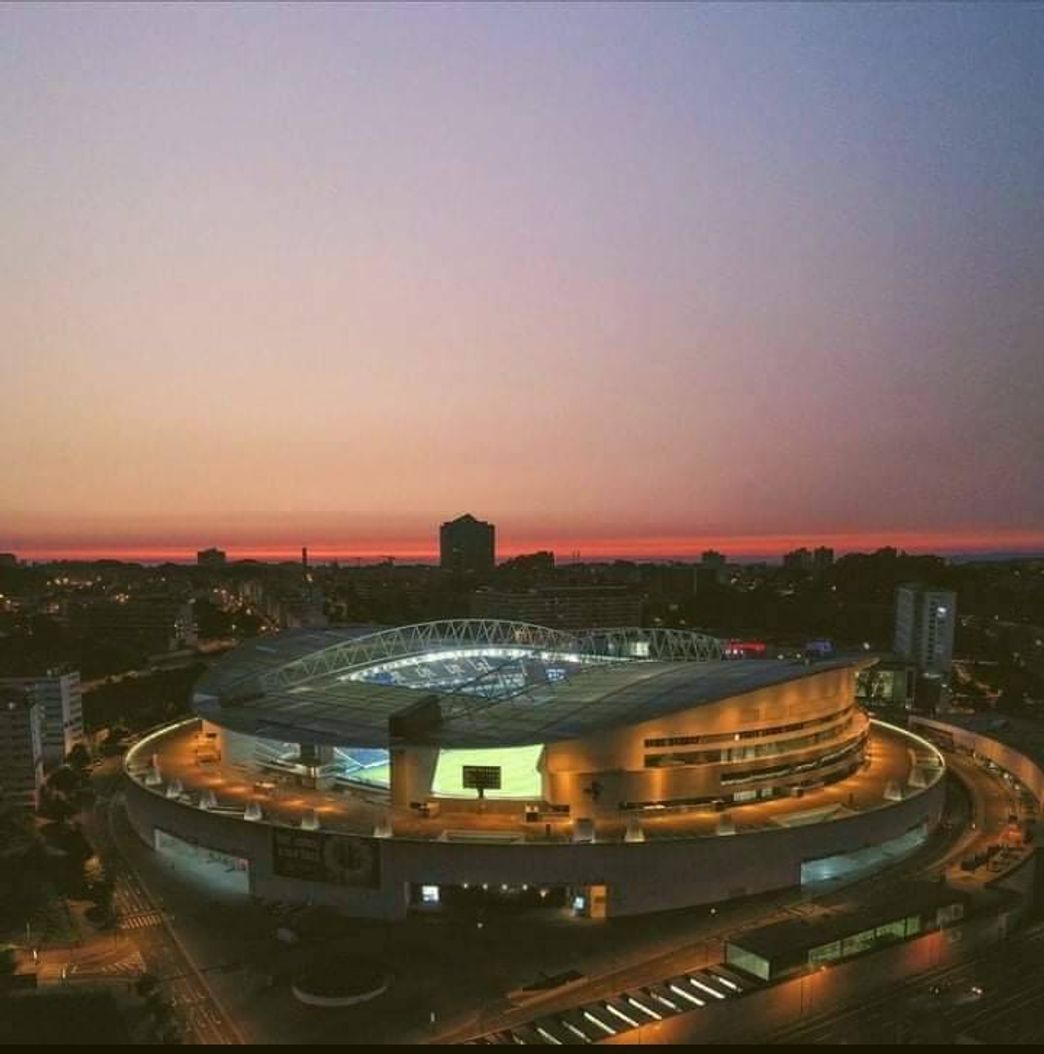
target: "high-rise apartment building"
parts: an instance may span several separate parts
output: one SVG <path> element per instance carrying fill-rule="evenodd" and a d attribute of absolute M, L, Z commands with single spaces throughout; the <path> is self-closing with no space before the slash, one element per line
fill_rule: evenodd
<path fill-rule="evenodd" d="M 896 607 L 894 649 L 899 656 L 915 664 L 919 673 L 942 678 L 948 677 L 952 661 L 956 613 L 956 594 L 952 591 L 932 588 L 916 583 L 900 585 L 896 592 Z"/>
<path fill-rule="evenodd" d="M 817 548 L 813 551 L 812 560 L 813 570 L 817 572 L 825 571 L 833 566 L 835 557 L 834 550 L 830 547 L 822 546 Z"/>
<path fill-rule="evenodd" d="M 785 554 L 782 559 L 782 564 L 785 569 L 793 571 L 808 571 L 812 569 L 813 565 L 813 555 L 811 551 L 804 547 L 800 547 Z"/>
<path fill-rule="evenodd" d="M 440 525 L 440 567 L 456 572 L 482 574 L 493 570 L 495 562 L 495 528 L 493 524 L 477 520 L 468 513 L 456 519 Z"/>
<path fill-rule="evenodd" d="M 38 793 L 43 781 L 43 764 L 41 730 L 42 720 L 42 707 L 26 689 L 0 686 L 0 786 L 6 799 L 13 804 L 24 808 L 35 809 L 38 803 Z"/>
<path fill-rule="evenodd" d="M 40 705 L 40 734 L 43 765 L 49 769 L 59 766 L 73 747 L 84 739 L 80 676 L 78 671 L 64 670 L 50 670 L 46 675 L 37 677 L 0 678 L 0 690 L 8 689 L 27 693 L 32 700 Z"/>

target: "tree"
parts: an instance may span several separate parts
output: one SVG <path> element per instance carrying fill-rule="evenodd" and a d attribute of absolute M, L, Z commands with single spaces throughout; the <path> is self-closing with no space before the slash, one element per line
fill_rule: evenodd
<path fill-rule="evenodd" d="M 44 817 L 61 823 L 69 819 L 84 809 L 93 796 L 85 769 L 79 770 L 69 765 L 63 765 L 50 774 L 41 791 L 39 811 Z"/>
<path fill-rule="evenodd" d="M 81 777 L 85 777 L 90 765 L 91 760 L 90 755 L 85 746 L 81 743 L 76 743 L 69 752 L 65 760 L 66 764 L 75 772 L 79 773 Z"/>
<path fill-rule="evenodd" d="M 68 797 L 76 794 L 84 785 L 84 775 L 70 765 L 62 765 L 50 774 L 47 780 L 47 784 L 50 790 L 58 794 Z"/>
<path fill-rule="evenodd" d="M 1006 686 L 1000 692 L 995 703 L 995 708 L 998 712 L 1010 714 L 1018 714 L 1024 712 L 1026 708 L 1026 695 L 1020 688 L 1013 686 Z"/>
<path fill-rule="evenodd" d="M 166 1024 L 161 1030 L 159 1036 L 161 1043 L 165 1045 L 179 1045 L 184 1041 L 180 1029 L 176 1023 L 172 1021 Z"/>
<path fill-rule="evenodd" d="M 150 994 L 158 989 L 159 982 L 155 975 L 149 972 L 144 972 L 138 979 L 135 984 L 135 991 L 141 998 L 147 998 Z"/>
<path fill-rule="evenodd" d="M 38 810 L 38 815 L 61 824 L 75 816 L 78 811 L 77 805 L 67 797 L 51 790 L 46 783 L 41 789 Z"/>
<path fill-rule="evenodd" d="M 13 801 L 0 785 L 0 847 L 6 854 L 21 849 L 25 849 L 34 841 L 35 831 L 30 811 Z"/>

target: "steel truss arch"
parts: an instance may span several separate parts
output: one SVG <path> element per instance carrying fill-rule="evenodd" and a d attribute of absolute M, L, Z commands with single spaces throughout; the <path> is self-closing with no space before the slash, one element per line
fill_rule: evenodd
<path fill-rule="evenodd" d="M 436 649 L 451 647 L 513 646 L 620 661 L 658 660 L 663 661 L 712 661 L 724 658 L 723 644 L 715 638 L 696 632 L 673 629 L 630 627 L 614 627 L 572 632 L 516 621 L 492 619 L 449 619 L 398 627 L 339 642 L 292 661 L 260 676 L 261 687 L 267 691 L 285 690 L 316 678 L 340 674 L 381 661 L 421 654 Z"/>

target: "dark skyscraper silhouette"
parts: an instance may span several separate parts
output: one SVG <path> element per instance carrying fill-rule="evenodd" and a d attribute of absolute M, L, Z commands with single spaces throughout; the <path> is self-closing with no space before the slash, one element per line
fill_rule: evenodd
<path fill-rule="evenodd" d="M 491 571 L 495 563 L 495 528 L 493 524 L 477 520 L 468 513 L 456 519 L 440 525 L 440 567 L 459 573 L 472 573 L 479 574 Z"/>

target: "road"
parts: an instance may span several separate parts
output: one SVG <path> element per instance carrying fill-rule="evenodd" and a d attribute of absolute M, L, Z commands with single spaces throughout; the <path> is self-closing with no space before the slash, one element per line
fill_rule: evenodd
<path fill-rule="evenodd" d="M 868 995 L 855 1006 L 823 1014 L 802 1025 L 763 1038 L 763 1042 L 798 1044 L 933 1042 L 951 1043 L 960 1038 L 985 1043 L 1027 1043 L 1044 1041 L 1044 925 L 1040 924 L 984 953 L 949 968 L 919 975 L 915 980 Z"/>
<path fill-rule="evenodd" d="M 170 1005 L 185 1042 L 193 1044 L 239 1044 L 242 1040 L 235 1026 L 221 1008 L 203 977 L 182 947 L 172 927 L 173 920 L 153 898 L 119 851 L 112 824 L 113 796 L 100 796 L 87 824 L 90 837 L 114 882 L 113 907 L 118 920 L 114 948 L 129 941 L 134 947 L 112 961 L 121 962 L 135 954 L 148 972 L 158 979 L 163 997 Z M 100 970 L 76 969 L 65 974 L 71 980 L 106 974 L 107 962 L 98 963 Z"/>
<path fill-rule="evenodd" d="M 758 922 L 766 922 L 801 914 L 807 896 L 788 889 L 771 903 L 762 902 L 722 912 L 723 926 L 713 929 L 700 942 L 689 942 L 668 952 L 575 987 L 556 996 L 552 994 L 524 1007 L 490 1007 L 470 1031 L 460 1029 L 442 1034 L 433 1041 L 441 1043 L 456 1042 L 475 1037 L 476 1033 L 488 1034 L 523 1027 L 536 1018 L 552 1014 L 570 1013 L 589 1004 L 681 975 L 721 960 L 721 942 L 726 934 Z M 960 860 L 999 839 L 1018 796 L 1005 782 L 965 757 L 949 757 L 951 769 L 970 792 L 971 813 L 963 796 L 951 795 L 945 820 L 951 833 L 940 832 L 915 854 L 888 870 L 845 885 L 848 894 L 872 889 L 876 892 L 907 881 L 912 877 L 933 877 L 948 871 L 963 884 L 973 884 L 995 875 L 962 873 L 957 869 Z"/>
<path fill-rule="evenodd" d="M 669 951 L 648 956 L 621 969 L 605 973 L 558 995 L 552 993 L 524 1006 L 489 1006 L 466 1027 L 457 1026 L 433 1038 L 434 1043 L 457 1043 L 473 1038 L 477 1035 L 508 1030 L 546 1014 L 573 1011 L 583 1005 L 716 963 L 723 959 L 723 942 L 729 934 L 753 925 L 802 916 L 807 910 L 809 892 L 790 888 L 768 897 L 760 897 L 750 903 L 722 907 L 716 918 L 708 919 L 705 931 L 696 938 L 677 942 Z M 847 883 L 843 888 L 849 892 L 872 889 L 879 891 L 883 885 L 897 885 L 915 874 L 938 873 L 962 851 L 955 849 L 956 831 L 967 825 L 968 803 L 961 793 L 949 795 L 946 819 L 949 829 L 939 831 L 916 853 L 887 871 Z"/>

